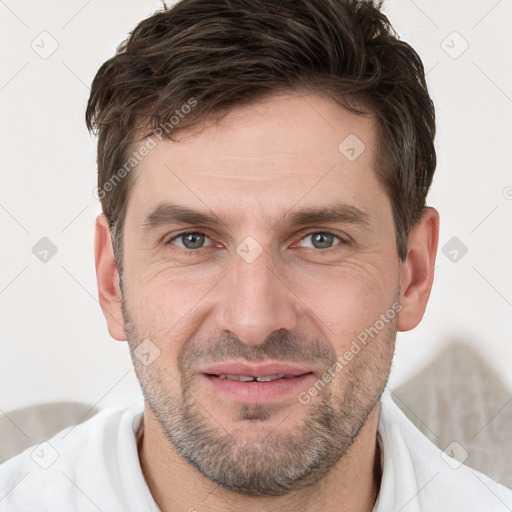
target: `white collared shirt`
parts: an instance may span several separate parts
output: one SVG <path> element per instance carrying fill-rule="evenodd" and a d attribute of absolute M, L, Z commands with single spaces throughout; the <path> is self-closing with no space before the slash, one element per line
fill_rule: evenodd
<path fill-rule="evenodd" d="M 88 421 L 60 432 L 46 442 L 28 449 L 0 465 L 0 512 L 158 512 L 158 508 L 145 481 L 138 458 L 137 443 L 141 435 L 143 426 L 142 419 L 143 403 L 127 407 L 112 407 L 101 411 Z M 411 423 L 386 392 L 382 397 L 378 430 L 382 445 L 383 474 L 379 495 L 372 512 L 512 512 L 512 490 L 497 483 L 480 473 L 447 457 Z"/>

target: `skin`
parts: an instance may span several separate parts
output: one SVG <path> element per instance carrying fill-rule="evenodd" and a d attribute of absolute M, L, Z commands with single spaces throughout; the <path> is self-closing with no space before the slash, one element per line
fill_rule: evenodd
<path fill-rule="evenodd" d="M 412 330 L 423 318 L 432 285 L 440 217 L 434 208 L 426 208 L 420 221 L 409 237 L 406 262 L 399 261 L 390 201 L 374 171 L 376 131 L 374 119 L 358 117 L 322 96 L 281 93 L 231 111 L 218 125 L 206 123 L 199 129 L 179 132 L 178 142 L 161 140 L 139 164 L 137 179 L 129 195 L 125 226 L 122 295 L 106 217 L 100 214 L 96 221 L 95 258 L 100 302 L 112 337 L 120 341 L 128 340 L 135 368 L 145 396 L 144 434 L 138 450 L 142 469 L 151 492 L 162 511 L 330 511 L 367 512 L 373 507 L 380 483 L 377 445 L 378 401 L 388 378 L 397 330 Z M 213 391 L 201 378 L 200 370 L 209 363 L 238 358 L 281 361 L 309 365 L 318 379 L 342 356 L 361 332 L 371 326 L 399 300 L 402 310 L 334 376 L 331 383 L 304 405 L 295 394 L 278 401 L 245 404 Z M 254 473 L 246 486 L 236 489 L 215 481 L 215 475 L 227 478 L 258 470 L 263 476 L 286 462 L 292 469 L 307 448 L 317 446 L 321 436 L 303 428 L 330 413 L 332 434 L 324 466 L 279 487 L 273 478 L 256 487 Z M 165 199 L 226 218 L 227 227 L 206 228 L 200 225 L 163 225 L 146 232 L 141 223 L 154 206 Z M 275 223 L 286 213 L 300 207 L 320 207 L 340 201 L 367 212 L 368 223 L 343 222 L 281 226 Z M 352 162 L 337 147 L 349 134 L 356 134 L 367 149 Z M 183 253 L 184 239 L 169 240 L 185 230 L 205 233 L 204 247 Z M 134 356 L 135 347 L 148 338 L 161 353 L 147 366 Z M 235 249 L 250 235 L 264 251 L 250 264 Z M 317 249 L 310 234 L 334 232 L 330 249 Z M 196 469 L 179 450 L 188 445 L 201 468 Z M 222 456 L 222 468 L 212 474 L 214 458 Z M 193 437 L 191 425 L 200 430 L 204 443 Z"/>

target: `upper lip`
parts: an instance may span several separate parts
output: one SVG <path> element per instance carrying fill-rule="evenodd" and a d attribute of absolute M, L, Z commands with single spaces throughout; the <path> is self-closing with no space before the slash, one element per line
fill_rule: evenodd
<path fill-rule="evenodd" d="M 304 374 L 313 372 L 310 368 L 300 367 L 289 364 L 277 362 L 270 362 L 259 365 L 253 365 L 243 362 L 232 361 L 213 365 L 202 370 L 202 373 L 216 375 L 233 375 L 240 376 L 263 377 L 271 376 L 281 374 L 298 376 Z"/>

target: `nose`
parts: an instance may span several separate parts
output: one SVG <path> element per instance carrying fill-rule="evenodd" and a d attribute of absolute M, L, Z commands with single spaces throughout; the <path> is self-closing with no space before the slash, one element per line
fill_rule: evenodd
<path fill-rule="evenodd" d="M 285 329 L 291 330 L 296 327 L 299 308 L 298 300 L 288 286 L 285 280 L 272 265 L 272 258 L 264 251 L 255 261 L 249 263 L 236 254 L 234 258 L 234 268 L 227 274 L 226 278 L 222 284 L 223 288 L 222 298 L 217 307 L 216 320 L 218 329 L 229 331 L 247 345 L 261 345 L 274 330 Z"/>

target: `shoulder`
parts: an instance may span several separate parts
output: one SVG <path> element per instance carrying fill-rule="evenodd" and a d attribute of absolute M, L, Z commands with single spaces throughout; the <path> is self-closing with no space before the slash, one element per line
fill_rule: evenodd
<path fill-rule="evenodd" d="M 392 399 L 390 392 L 385 392 L 382 398 L 379 425 L 379 433 L 383 448 L 383 461 L 384 465 L 381 489 L 383 493 L 383 500 L 390 500 L 392 491 L 399 502 L 393 506 L 403 507 L 404 512 L 419 510 L 427 512 L 457 511 L 472 512 L 495 512 L 503 512 L 512 508 L 512 490 L 492 480 L 485 475 L 463 464 L 456 460 L 458 446 L 456 440 L 444 452 L 434 444 L 409 420 Z"/>
<path fill-rule="evenodd" d="M 32 446 L 0 465 L 0 511 L 47 510 L 44 506 L 54 506 L 58 511 L 57 502 L 78 493 L 78 482 L 86 482 L 102 475 L 108 478 L 116 474 L 118 440 L 121 432 L 133 432 L 133 424 L 143 411 L 143 405 L 117 406 L 104 409 L 85 422 L 62 430 L 46 441 Z"/>

